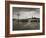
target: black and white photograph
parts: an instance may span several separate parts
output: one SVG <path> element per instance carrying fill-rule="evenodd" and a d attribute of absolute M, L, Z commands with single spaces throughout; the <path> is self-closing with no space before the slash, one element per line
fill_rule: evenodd
<path fill-rule="evenodd" d="M 13 27 L 13 31 L 18 30 L 18 31 L 21 30 L 39 30 L 40 28 L 40 8 L 30 8 L 18 7 L 13 7 L 12 10 L 13 11 L 12 15 Z"/>

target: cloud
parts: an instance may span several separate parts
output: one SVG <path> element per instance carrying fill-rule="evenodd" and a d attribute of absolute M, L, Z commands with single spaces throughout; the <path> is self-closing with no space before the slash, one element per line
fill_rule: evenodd
<path fill-rule="evenodd" d="M 19 18 L 19 19 L 23 19 L 32 18 L 32 16 L 39 18 L 40 18 L 40 9 L 38 8 L 29 8 L 31 9 L 27 8 L 13 8 L 13 17 L 17 19 L 18 19 L 18 16 Z M 18 15 L 19 13 L 19 16 Z"/>

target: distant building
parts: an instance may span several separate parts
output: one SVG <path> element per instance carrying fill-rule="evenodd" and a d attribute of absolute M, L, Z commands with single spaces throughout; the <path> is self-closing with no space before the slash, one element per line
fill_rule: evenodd
<path fill-rule="evenodd" d="M 33 18 L 29 18 L 28 21 L 29 22 L 40 22 L 40 18 L 32 17 Z"/>

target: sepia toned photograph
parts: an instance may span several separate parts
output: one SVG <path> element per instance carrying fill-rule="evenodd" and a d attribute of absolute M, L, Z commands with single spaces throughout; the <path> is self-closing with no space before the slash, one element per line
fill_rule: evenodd
<path fill-rule="evenodd" d="M 12 12 L 13 10 L 12 15 L 13 27 L 13 31 L 15 31 L 18 30 L 16 31 L 23 30 L 40 30 L 40 8 L 30 8 L 18 7 L 12 7 Z"/>

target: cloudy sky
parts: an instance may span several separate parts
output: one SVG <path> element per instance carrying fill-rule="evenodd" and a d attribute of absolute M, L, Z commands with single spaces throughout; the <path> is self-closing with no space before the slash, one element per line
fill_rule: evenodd
<path fill-rule="evenodd" d="M 35 17 L 40 18 L 40 9 L 38 8 L 32 8 L 28 9 L 30 8 L 25 8 L 13 7 L 13 11 L 12 15 L 13 13 L 13 18 L 14 18 L 18 19 L 19 16 L 19 19 L 22 19 L 32 18 L 32 16 Z"/>

